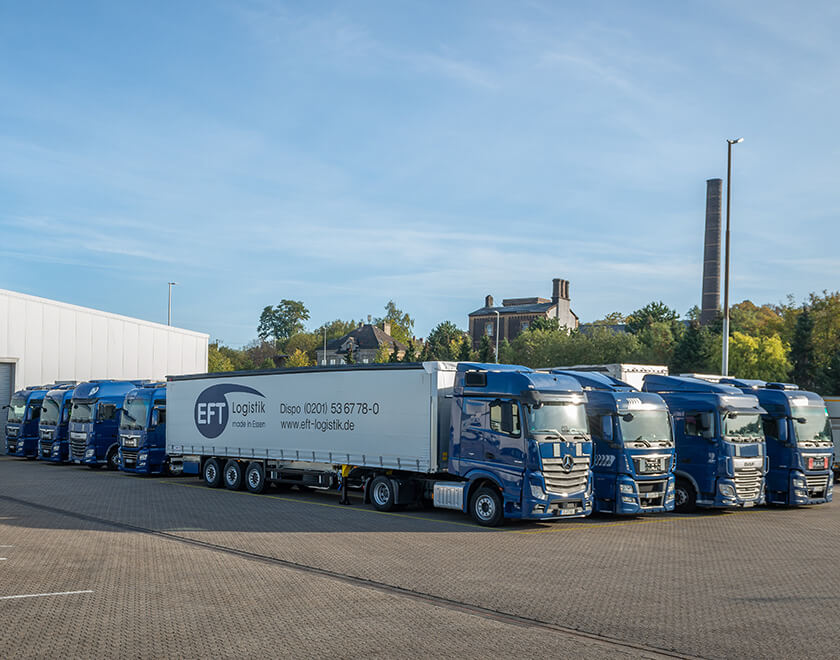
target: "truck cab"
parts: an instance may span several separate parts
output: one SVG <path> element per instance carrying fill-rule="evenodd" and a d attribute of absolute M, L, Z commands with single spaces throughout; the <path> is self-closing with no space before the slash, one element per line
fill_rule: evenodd
<path fill-rule="evenodd" d="M 134 381 L 96 380 L 86 382 L 77 386 L 72 397 L 72 408 L 69 425 L 70 460 L 75 463 L 87 465 L 92 468 L 98 468 L 104 465 L 113 470 L 119 469 L 119 412 L 123 406 L 125 395 L 143 382 Z"/>
<path fill-rule="evenodd" d="M 68 434 L 70 413 L 75 385 L 65 384 L 49 390 L 46 394 L 43 401 L 39 427 L 39 442 L 38 459 L 53 462 L 64 462 L 68 460 L 69 450 Z"/>
<path fill-rule="evenodd" d="M 746 508 L 764 503 L 765 477 L 768 465 L 762 418 L 765 413 L 754 395 L 745 393 L 732 386 L 691 377 L 647 375 L 642 390 L 659 394 L 665 401 L 673 417 L 676 453 L 675 475 L 676 479 L 675 507 L 677 511 L 692 511 L 695 507 L 718 508 Z"/>
<path fill-rule="evenodd" d="M 151 383 L 131 390 L 126 395 L 121 412 L 119 431 L 120 448 L 119 453 L 120 470 L 127 472 L 141 474 L 165 473 L 172 474 L 181 472 L 181 460 L 173 461 L 166 455 L 166 383 Z"/>
<path fill-rule="evenodd" d="M 586 407 L 594 449 L 593 473 L 596 511 L 624 515 L 672 511 L 675 505 L 675 479 L 673 473 L 675 451 L 671 420 L 667 406 L 659 395 L 641 391 L 602 372 L 552 369 L 550 373 L 568 376 L 575 379 L 582 387 L 587 397 Z"/>
<path fill-rule="evenodd" d="M 41 386 L 32 386 L 16 392 L 10 400 L 5 430 L 7 454 L 12 456 L 25 457 L 31 459 L 36 458 L 38 453 L 39 424 L 43 400 L 49 388 Z"/>
<path fill-rule="evenodd" d="M 833 486 L 832 457 L 835 451 L 829 418 L 824 400 L 816 393 L 799 390 L 797 385 L 785 383 L 769 383 L 759 380 L 721 378 L 720 382 L 730 384 L 747 393 L 757 396 L 761 406 L 766 412 L 762 419 L 769 463 L 766 485 L 768 503 L 793 506 L 817 504 L 831 501 Z"/>
<path fill-rule="evenodd" d="M 456 371 L 451 413 L 451 428 L 448 458 L 448 472 L 465 480 L 460 501 L 461 508 L 481 524 L 496 524 L 488 521 L 495 515 L 508 518 L 539 519 L 588 516 L 593 506 L 591 465 L 592 445 L 585 410 L 586 396 L 578 382 L 568 376 L 540 373 L 523 366 L 458 363 Z"/>

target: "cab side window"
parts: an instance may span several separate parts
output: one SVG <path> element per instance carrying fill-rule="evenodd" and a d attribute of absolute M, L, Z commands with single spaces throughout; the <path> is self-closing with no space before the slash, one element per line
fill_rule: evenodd
<path fill-rule="evenodd" d="M 116 419 L 116 412 L 117 408 L 115 404 L 110 403 L 106 404 L 100 404 L 98 412 L 98 421 L 110 421 Z"/>
<path fill-rule="evenodd" d="M 764 435 L 775 438 L 779 438 L 779 432 L 778 421 L 773 418 L 764 418 L 762 421 L 763 427 L 763 431 Z"/>
<path fill-rule="evenodd" d="M 490 403 L 490 429 L 493 431 L 506 434 L 512 437 L 519 437 L 521 433 L 518 404 L 513 401 L 502 401 L 498 400 Z"/>
<path fill-rule="evenodd" d="M 696 412 L 685 412 L 685 435 L 690 436 L 697 436 L 706 438 L 710 438 L 714 437 L 714 421 L 713 417 L 710 413 Z"/>
<path fill-rule="evenodd" d="M 42 400 L 33 401 L 30 408 L 30 419 L 34 421 L 40 419 L 42 407 Z"/>

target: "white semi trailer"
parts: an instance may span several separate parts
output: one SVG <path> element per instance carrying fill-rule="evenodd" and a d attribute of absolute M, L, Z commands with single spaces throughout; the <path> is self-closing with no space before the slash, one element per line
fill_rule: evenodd
<path fill-rule="evenodd" d="M 167 455 L 183 457 L 184 472 L 200 475 L 207 486 L 261 492 L 268 483 L 289 484 L 325 489 L 340 488 L 345 502 L 348 488 L 361 488 L 373 507 L 384 510 L 426 499 L 437 507 L 463 510 L 484 526 L 498 524 L 503 517 L 532 519 L 584 516 L 592 510 L 591 447 L 584 406 L 586 397 L 575 379 L 536 372 L 522 366 L 429 362 L 422 364 L 293 369 L 170 377 L 167 387 Z"/>
<path fill-rule="evenodd" d="M 833 461 L 833 468 L 836 473 L 840 473 L 840 396 L 826 396 L 824 399 L 828 413 L 832 431 L 832 436 L 835 450 Z"/>

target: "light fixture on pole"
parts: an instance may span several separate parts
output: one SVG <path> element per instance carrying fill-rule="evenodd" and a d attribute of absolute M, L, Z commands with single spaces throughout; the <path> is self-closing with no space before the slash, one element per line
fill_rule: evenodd
<path fill-rule="evenodd" d="M 499 350 L 499 344 L 500 322 L 500 314 L 498 310 L 494 310 L 496 317 L 496 331 L 495 354 L 495 363 L 498 364 L 499 362 L 499 358 L 498 354 Z"/>
<path fill-rule="evenodd" d="M 731 181 L 731 161 L 732 145 L 743 142 L 743 138 L 727 139 L 728 148 L 727 151 L 727 175 L 726 208 L 725 252 L 724 275 L 724 304 L 722 348 L 722 365 L 721 372 L 723 376 L 728 376 L 729 348 L 729 323 L 730 319 L 729 306 L 729 281 L 730 259 L 730 203 Z"/>
<path fill-rule="evenodd" d="M 172 310 L 172 287 L 178 284 L 177 282 L 168 282 L 168 289 L 169 293 L 168 300 L 168 320 L 167 325 L 171 326 Z"/>

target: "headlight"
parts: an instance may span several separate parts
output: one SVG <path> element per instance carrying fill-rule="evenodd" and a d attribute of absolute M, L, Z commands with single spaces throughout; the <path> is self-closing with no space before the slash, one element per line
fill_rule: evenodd
<path fill-rule="evenodd" d="M 88 457 L 93 457 L 95 454 L 95 449 L 87 449 L 85 453 L 85 456 Z"/>
<path fill-rule="evenodd" d="M 531 483 L 530 488 L 532 497 L 536 499 L 545 499 L 545 492 L 541 486 L 536 484 Z M 145 460 L 145 455 L 144 455 L 141 460 Z"/>
<path fill-rule="evenodd" d="M 635 498 L 632 497 L 622 496 L 622 502 L 626 504 L 634 505 L 637 503 L 635 499 Z"/>
<path fill-rule="evenodd" d="M 632 484 L 622 483 L 620 486 L 620 491 L 623 495 L 625 493 L 628 494 L 635 494 L 635 489 Z"/>
<path fill-rule="evenodd" d="M 733 486 L 729 484 L 721 483 L 719 486 L 719 491 L 722 496 L 726 498 L 735 498 L 736 494 L 735 490 Z"/>
<path fill-rule="evenodd" d="M 792 485 L 796 488 L 805 488 L 806 486 L 806 482 L 804 479 L 800 478 L 793 478 L 792 481 Z"/>

